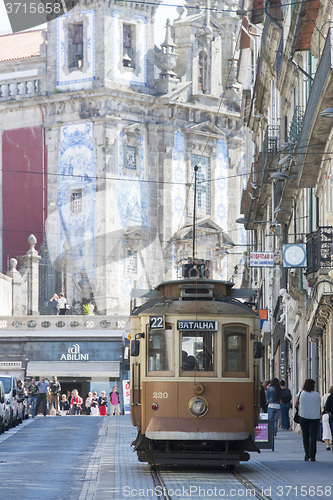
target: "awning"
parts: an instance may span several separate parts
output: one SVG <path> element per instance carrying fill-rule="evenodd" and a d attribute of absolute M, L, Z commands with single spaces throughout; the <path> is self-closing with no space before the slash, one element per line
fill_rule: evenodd
<path fill-rule="evenodd" d="M 26 375 L 29 377 L 36 376 L 44 376 L 49 378 L 53 376 L 62 377 L 105 377 L 118 378 L 120 374 L 120 362 L 88 361 L 32 361 L 27 363 L 27 371 Z"/>

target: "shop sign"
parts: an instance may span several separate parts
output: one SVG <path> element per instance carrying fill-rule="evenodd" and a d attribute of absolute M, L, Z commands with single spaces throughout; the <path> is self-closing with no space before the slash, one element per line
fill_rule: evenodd
<path fill-rule="evenodd" d="M 272 252 L 268 252 L 262 251 L 264 252 L 250 252 L 250 259 L 249 266 L 252 267 L 274 267 L 274 253 Z"/>
<path fill-rule="evenodd" d="M 82 354 L 80 349 L 80 345 L 79 344 L 75 344 L 68 348 L 66 355 L 65 353 L 61 355 L 60 360 L 63 361 L 88 361 L 89 359 L 89 354 Z"/>

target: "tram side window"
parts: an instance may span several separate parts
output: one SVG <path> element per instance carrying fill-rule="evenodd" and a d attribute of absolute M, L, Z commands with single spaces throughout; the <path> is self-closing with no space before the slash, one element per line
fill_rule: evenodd
<path fill-rule="evenodd" d="M 214 371 L 214 358 L 213 354 L 214 350 L 214 332 L 190 332 L 182 332 L 181 343 L 181 359 L 180 366 L 183 371 L 192 371 L 196 370 L 203 371 Z"/>
<path fill-rule="evenodd" d="M 228 377 L 248 377 L 248 337 L 247 328 L 239 325 L 234 325 L 232 326 L 228 326 L 224 328 L 223 341 L 223 376 Z"/>
<path fill-rule="evenodd" d="M 148 372 L 169 372 L 173 370 L 172 355 L 173 357 L 173 332 L 171 326 L 168 328 L 167 326 L 165 330 L 149 330 L 148 341 Z"/>

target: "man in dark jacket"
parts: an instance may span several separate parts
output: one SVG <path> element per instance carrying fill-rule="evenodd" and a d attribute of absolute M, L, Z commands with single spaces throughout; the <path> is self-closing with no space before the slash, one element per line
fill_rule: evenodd
<path fill-rule="evenodd" d="M 281 395 L 281 417 L 282 425 L 285 430 L 290 430 L 289 409 L 291 408 L 291 404 L 292 396 L 290 391 L 289 388 L 286 388 L 286 384 L 284 380 L 282 378 L 280 382 L 281 390 L 282 394 Z"/>
<path fill-rule="evenodd" d="M 56 411 L 56 415 L 60 414 L 59 409 L 59 396 L 61 392 L 61 386 L 56 376 L 53 376 L 52 381 L 49 385 L 51 394 L 50 395 L 50 411 L 53 405 Z"/>

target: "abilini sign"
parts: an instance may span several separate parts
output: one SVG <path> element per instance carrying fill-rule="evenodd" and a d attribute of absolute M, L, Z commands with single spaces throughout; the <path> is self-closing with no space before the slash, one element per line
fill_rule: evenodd
<path fill-rule="evenodd" d="M 62 354 L 60 360 L 67 361 L 88 361 L 89 359 L 89 354 L 82 354 L 80 350 L 80 345 L 78 344 L 74 344 L 67 350 L 67 354 Z"/>

